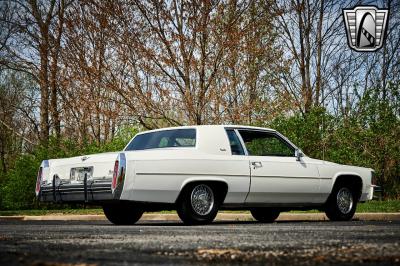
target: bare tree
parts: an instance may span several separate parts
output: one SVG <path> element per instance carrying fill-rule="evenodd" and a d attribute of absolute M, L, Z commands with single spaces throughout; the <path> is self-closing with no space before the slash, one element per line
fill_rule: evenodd
<path fill-rule="evenodd" d="M 60 121 L 57 108 L 57 88 L 58 60 L 60 49 L 63 27 L 64 12 L 69 3 L 63 0 L 41 1 L 31 0 L 27 2 L 15 1 L 7 1 L 3 4 L 7 7 L 9 14 L 2 19 L 2 24 L 7 25 L 7 28 L 13 29 L 12 34 L 4 44 L 5 48 L 3 64 L 8 68 L 26 72 L 30 74 L 36 79 L 40 86 L 40 93 L 41 97 L 40 106 L 40 138 L 42 142 L 47 143 L 51 124 L 49 119 L 50 115 L 56 135 L 60 136 Z"/>
<path fill-rule="evenodd" d="M 262 101 L 267 102 L 267 93 L 274 77 L 274 70 L 281 69 L 282 58 L 271 23 L 274 17 L 266 8 L 257 8 L 258 5 L 267 6 L 269 2 L 261 1 L 223 2 L 195 1 L 189 2 L 173 1 L 166 3 L 157 1 L 143 2 L 137 1 L 132 5 L 122 5 L 120 12 L 114 12 L 123 29 L 116 34 L 116 41 L 119 45 L 118 56 L 121 64 L 112 71 L 115 85 L 119 80 L 124 83 L 120 86 L 114 86 L 115 90 L 136 114 L 139 123 L 148 128 L 158 127 L 164 124 L 174 125 L 189 124 L 220 123 L 226 121 L 251 123 L 256 110 L 255 106 Z M 124 73 L 122 80 L 114 73 Z"/>
<path fill-rule="evenodd" d="M 290 70 L 289 75 L 283 75 L 282 80 L 286 85 L 286 90 L 290 93 L 297 104 L 298 108 L 304 113 L 308 113 L 313 106 L 320 106 L 330 94 L 335 92 L 338 88 L 331 86 L 333 77 L 333 70 L 351 58 L 351 54 L 346 45 L 346 37 L 342 17 L 342 8 L 348 7 L 354 5 L 351 1 L 338 5 L 335 1 L 325 0 L 319 1 L 289 0 L 277 1 L 274 8 L 279 15 L 278 26 L 282 31 L 281 38 L 288 52 L 288 59 L 294 63 Z"/>
<path fill-rule="evenodd" d="M 20 153 L 30 151 L 32 146 L 36 145 L 36 137 L 39 132 L 34 113 L 38 108 L 38 99 L 35 95 L 34 81 L 29 75 L 17 71 L 9 70 L 2 70 L 0 73 L 0 159 L 1 163 L 0 168 L 4 173 L 12 166 L 14 160 Z"/>

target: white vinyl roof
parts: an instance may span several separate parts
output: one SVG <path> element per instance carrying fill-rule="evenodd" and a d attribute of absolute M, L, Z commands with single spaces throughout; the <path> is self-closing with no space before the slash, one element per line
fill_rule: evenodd
<path fill-rule="evenodd" d="M 159 131 L 175 129 L 196 128 L 200 128 L 209 127 L 216 128 L 220 127 L 225 128 L 236 128 L 249 129 L 262 130 L 273 131 L 275 132 L 276 130 L 269 128 L 258 127 L 252 126 L 240 125 L 236 125 L 224 124 L 222 125 L 201 125 L 183 126 L 171 127 L 161 128 L 152 130 L 144 131 L 137 134 L 140 134 Z"/>

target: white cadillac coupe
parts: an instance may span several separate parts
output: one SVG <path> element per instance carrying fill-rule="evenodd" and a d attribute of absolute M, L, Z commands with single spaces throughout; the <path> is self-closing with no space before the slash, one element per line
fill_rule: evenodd
<path fill-rule="evenodd" d="M 344 165 L 310 158 L 280 133 L 272 129 L 244 126 L 222 125 L 205 125 L 158 129 L 137 134 L 121 152 L 96 154 L 70 158 L 46 160 L 42 162 L 37 177 L 36 194 L 40 201 L 63 202 L 84 202 L 101 205 L 107 218 L 114 224 L 133 224 L 139 220 L 144 211 L 176 209 L 183 222 L 187 224 L 202 224 L 212 222 L 219 209 L 242 209 L 249 210 L 254 218 L 261 222 L 273 222 L 281 211 L 296 209 L 316 209 L 324 211 L 330 220 L 350 220 L 354 215 L 357 203 L 372 199 L 374 186 L 371 181 L 375 172 L 371 169 Z"/>

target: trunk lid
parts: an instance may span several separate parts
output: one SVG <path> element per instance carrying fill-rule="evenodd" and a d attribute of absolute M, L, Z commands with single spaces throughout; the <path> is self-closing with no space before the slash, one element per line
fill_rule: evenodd
<path fill-rule="evenodd" d="M 47 184 L 52 182 L 52 179 L 55 174 L 64 182 L 71 182 L 71 169 L 75 173 L 82 169 L 92 169 L 90 178 L 96 181 L 104 180 L 109 179 L 111 180 L 113 175 L 113 169 L 115 161 L 117 157 L 120 152 L 110 152 L 106 153 L 102 153 L 80 156 L 68 158 L 60 159 L 54 159 L 48 160 L 48 168 L 44 173 L 42 182 Z M 72 180 L 73 182 L 77 180 Z M 73 174 L 74 176 L 77 174 Z"/>

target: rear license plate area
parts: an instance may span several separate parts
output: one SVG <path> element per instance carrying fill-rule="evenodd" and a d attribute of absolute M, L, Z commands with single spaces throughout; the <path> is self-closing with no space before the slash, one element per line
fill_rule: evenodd
<path fill-rule="evenodd" d="M 87 174 L 87 178 L 88 180 L 93 178 L 93 167 L 91 166 L 89 167 L 81 167 L 71 168 L 70 175 L 70 179 L 71 183 L 83 182 L 85 177 L 85 174 Z"/>

